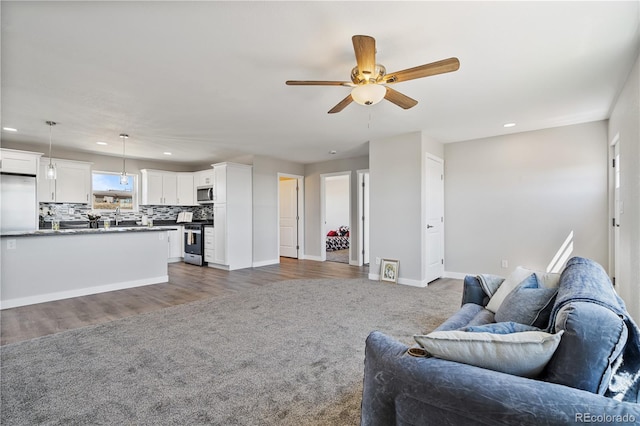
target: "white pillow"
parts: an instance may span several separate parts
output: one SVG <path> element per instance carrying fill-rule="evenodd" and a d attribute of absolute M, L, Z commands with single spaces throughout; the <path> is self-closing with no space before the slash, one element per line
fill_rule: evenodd
<path fill-rule="evenodd" d="M 541 287 L 550 288 L 558 288 L 559 286 L 561 273 L 535 272 L 536 276 Z"/>
<path fill-rule="evenodd" d="M 477 366 L 479 367 L 514 375 L 532 378 L 538 376 L 553 355 L 559 344 L 563 331 L 553 334 L 540 331 L 530 331 L 507 334 L 495 334 L 483 332 L 467 332 L 456 330 L 452 331 L 438 331 L 425 335 L 415 335 L 414 339 L 428 352 L 435 357 Z"/>

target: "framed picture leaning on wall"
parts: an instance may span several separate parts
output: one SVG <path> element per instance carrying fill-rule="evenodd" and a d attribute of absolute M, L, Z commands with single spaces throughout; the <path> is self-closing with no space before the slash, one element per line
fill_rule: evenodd
<path fill-rule="evenodd" d="M 399 261 L 391 259 L 382 259 L 381 261 L 380 280 L 390 282 L 397 283 L 398 277 Z"/>

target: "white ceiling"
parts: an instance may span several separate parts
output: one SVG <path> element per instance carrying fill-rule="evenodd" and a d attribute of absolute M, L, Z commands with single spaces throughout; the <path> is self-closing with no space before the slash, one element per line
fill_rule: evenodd
<path fill-rule="evenodd" d="M 60 122 L 53 130 L 54 146 L 110 155 L 121 155 L 120 133 L 128 132 L 127 156 L 150 159 L 168 159 L 162 152 L 172 151 L 171 161 L 198 163 L 220 161 L 251 153 L 308 163 L 366 154 L 368 140 L 421 130 L 444 143 L 605 119 L 639 52 L 639 1 L 567 2 L 236 2 L 1 2 L 2 33 L 1 50 L 2 126 L 18 128 L 17 134 L 2 130 L 2 141 L 48 143 L 49 129 L 44 120 Z M 419 101 L 417 106 L 406 111 L 386 101 L 368 108 L 354 103 L 338 114 L 326 113 L 349 93 L 349 87 L 286 87 L 285 80 L 347 80 L 355 62 L 351 38 L 355 34 L 372 35 L 377 41 L 377 60 L 391 72 L 455 56 L 462 64 L 457 72 L 399 83 L 392 87 Z M 505 122 L 518 123 L 513 129 L 502 128 Z"/>

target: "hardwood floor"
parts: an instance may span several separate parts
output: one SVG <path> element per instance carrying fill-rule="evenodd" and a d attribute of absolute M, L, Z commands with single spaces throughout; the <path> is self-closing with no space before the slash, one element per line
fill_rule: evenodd
<path fill-rule="evenodd" d="M 63 331 L 106 322 L 142 313 L 213 297 L 217 297 L 283 280 L 310 278 L 366 278 L 368 274 L 368 267 L 358 267 L 340 263 L 280 258 L 280 264 L 234 271 L 228 271 L 179 263 L 169 264 L 169 281 L 165 283 L 20 307 L 0 311 L 0 344 L 3 345 Z"/>

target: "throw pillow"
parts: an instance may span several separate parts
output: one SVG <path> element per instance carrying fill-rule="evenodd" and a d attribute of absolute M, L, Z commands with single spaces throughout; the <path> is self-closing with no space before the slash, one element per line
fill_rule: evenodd
<path fill-rule="evenodd" d="M 535 272 L 536 276 L 541 287 L 552 288 L 558 288 L 560 283 L 560 278 L 561 274 L 559 273 Z"/>
<path fill-rule="evenodd" d="M 491 297 L 486 307 L 490 312 L 496 313 L 505 298 L 515 287 L 533 273 L 531 270 L 518 266 L 502 283 Z"/>
<path fill-rule="evenodd" d="M 531 274 L 510 292 L 503 301 L 495 314 L 495 322 L 514 322 L 529 325 L 533 325 L 540 328 L 546 328 L 549 320 L 549 316 L 553 305 L 551 302 L 557 292 L 557 288 L 540 288 L 536 274 Z"/>
<path fill-rule="evenodd" d="M 530 331 L 507 334 L 497 334 L 481 332 L 468 332 L 457 330 L 453 331 L 438 331 L 425 335 L 415 335 L 414 339 L 428 352 L 435 357 L 452 361 L 459 362 L 509 374 L 532 378 L 538 376 L 549 361 L 560 343 L 562 332 L 551 334 L 539 331 Z"/>
<path fill-rule="evenodd" d="M 460 329 L 461 331 L 472 332 L 483 332 L 495 334 L 506 334 L 522 332 L 529 331 L 544 331 L 533 326 L 512 322 L 497 322 L 499 323 L 494 323 L 476 326 L 468 326 Z"/>
<path fill-rule="evenodd" d="M 538 280 L 542 285 L 542 287 L 553 288 L 557 288 L 559 285 L 560 274 L 541 272 L 534 271 L 520 266 L 518 266 L 502 283 L 491 297 L 486 307 L 486 308 L 495 314 L 508 294 L 520 283 L 532 274 L 535 273 Z"/>

